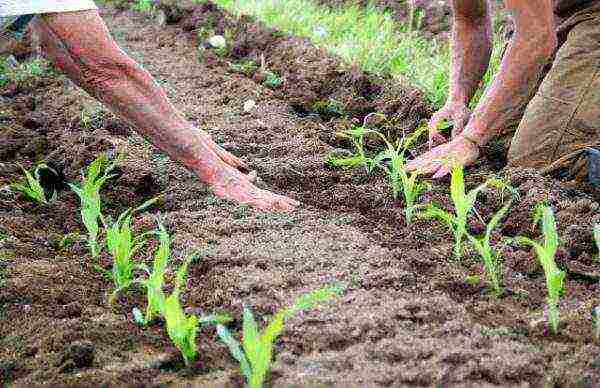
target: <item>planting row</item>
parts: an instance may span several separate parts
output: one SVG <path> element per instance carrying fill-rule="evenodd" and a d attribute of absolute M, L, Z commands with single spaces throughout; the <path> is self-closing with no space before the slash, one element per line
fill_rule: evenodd
<path fill-rule="evenodd" d="M 345 157 L 330 155 L 326 161 L 331 167 L 347 168 L 364 168 L 368 174 L 380 168 L 386 173 L 394 200 L 403 197 L 406 224 L 411 224 L 415 216 L 426 219 L 436 219 L 445 223 L 454 236 L 454 259 L 460 261 L 464 250 L 464 241 L 468 241 L 481 258 L 493 293 L 498 297 L 503 295 L 501 275 L 501 251 L 491 245 L 492 233 L 509 211 L 513 201 L 518 200 L 518 192 L 499 178 L 491 178 L 482 184 L 467 192 L 465 188 L 464 175 L 462 166 L 450 160 L 443 161 L 452 167 L 450 187 L 451 200 L 454 206 L 454 212 L 447 211 L 435 204 L 425 206 L 418 204 L 418 198 L 429 188 L 428 184 L 419 180 L 418 171 L 407 173 L 406 168 L 406 154 L 418 138 L 427 131 L 427 126 L 422 127 L 412 134 L 393 143 L 378 131 L 359 126 L 337 134 L 341 137 L 349 140 L 354 149 L 353 155 Z M 555 261 L 555 256 L 559 246 L 559 239 L 553 209 L 547 203 L 539 203 L 534 211 L 533 222 L 540 225 L 543 238 L 540 242 L 521 236 L 516 238 L 504 239 L 504 243 L 522 244 L 534 248 L 545 274 L 548 295 L 547 299 L 549 324 L 554 333 L 558 333 L 559 321 L 558 301 L 564 292 L 565 272 L 559 269 Z M 482 236 L 474 236 L 467 232 L 468 219 L 475 211 L 475 205 L 478 194 L 488 188 L 495 188 L 502 191 L 502 198 L 506 197 L 502 208 L 495 213 L 488 223 Z M 369 154 L 365 146 L 366 138 L 372 136 L 383 142 L 385 149 L 373 155 Z M 600 306 L 593 311 L 593 318 L 596 337 L 600 337 Z M 597 247 L 600 253 L 600 223 L 593 230 Z"/>
<path fill-rule="evenodd" d="M 143 327 L 163 320 L 168 336 L 180 352 L 186 365 L 191 367 L 198 361 L 197 334 L 200 327 L 206 325 L 215 325 L 217 334 L 238 362 L 249 387 L 262 387 L 271 365 L 274 345 L 283 330 L 286 320 L 302 311 L 309 310 L 341 293 L 344 289 L 338 285 L 329 285 L 298 298 L 292 306 L 281 310 L 272 318 L 266 328 L 261 331 L 251 310 L 245 305 L 243 311 L 243 331 L 241 344 L 225 325 L 233 320 L 229 315 L 224 314 L 200 316 L 186 314 L 180 297 L 185 288 L 189 265 L 199 259 L 199 254 L 189 254 L 176 271 L 171 292 L 167 295 L 165 291 L 166 276 L 172 257 L 171 238 L 159 216 L 156 217 L 157 226 L 155 230 L 145 232 L 137 235 L 132 228 L 132 217 L 156 203 L 161 197 L 152 198 L 139 207 L 126 210 L 115 220 L 102 214 L 101 188 L 112 177 L 111 173 L 120 161 L 120 156 L 111 161 L 103 154 L 88 166 L 81 182 L 68 184 L 80 199 L 80 211 L 82 222 L 87 231 L 86 242 L 95 268 L 112 281 L 114 288 L 109 294 L 107 305 L 113 308 L 119 294 L 136 285 L 146 291 L 146 307 L 144 313 L 138 308 L 133 309 L 133 320 Z M 26 181 L 10 185 L 8 189 L 20 193 L 28 199 L 41 204 L 50 205 L 58 199 L 55 191 L 48 197 L 40 181 L 42 170 L 51 168 L 41 163 L 31 171 L 23 169 Z M 146 265 L 138 252 L 152 237 L 159 242 L 153 256 L 152 268 Z M 97 264 L 98 258 L 105 248 L 112 259 L 112 267 L 108 270 Z"/>

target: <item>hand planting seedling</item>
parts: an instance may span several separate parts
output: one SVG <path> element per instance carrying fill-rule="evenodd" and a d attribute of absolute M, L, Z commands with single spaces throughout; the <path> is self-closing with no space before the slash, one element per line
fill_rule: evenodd
<path fill-rule="evenodd" d="M 495 252 L 491 246 L 490 241 L 491 235 L 493 231 L 499 224 L 502 219 L 506 214 L 511 206 L 511 202 L 509 202 L 494 215 L 488 224 L 484 236 L 480 238 L 474 237 L 467 233 L 467 236 L 474 247 L 483 259 L 485 269 L 495 295 L 499 296 L 503 293 L 500 283 L 500 264 L 499 260 L 500 256 L 500 252 Z"/>
<path fill-rule="evenodd" d="M 81 205 L 81 216 L 88 233 L 88 245 L 93 259 L 97 258 L 101 250 L 101 246 L 98 241 L 99 233 L 100 229 L 99 224 L 99 220 L 101 217 L 101 203 L 100 190 L 106 181 L 115 175 L 108 175 L 116 166 L 120 159 L 118 156 L 113 163 L 108 164 L 108 159 L 104 153 L 91 163 L 88 167 L 82 182 L 78 184 L 70 183 L 69 185 L 73 191 L 77 194 L 80 199 Z"/>
<path fill-rule="evenodd" d="M 554 215 L 551 207 L 545 204 L 539 204 L 534 213 L 534 224 L 541 222 L 541 228 L 543 236 L 543 240 L 541 244 L 535 241 L 525 237 L 518 237 L 516 240 L 521 243 L 533 247 L 542 266 L 545 274 L 548 292 L 548 296 L 547 300 L 548 304 L 549 320 L 552 331 L 556 334 L 558 330 L 559 318 L 558 302 L 560 297 L 564 291 L 564 280 L 566 275 L 564 271 L 559 270 L 555 261 L 555 255 L 558 249 L 559 241 Z"/>
<path fill-rule="evenodd" d="M 352 129 L 340 132 L 337 135 L 342 138 L 350 140 L 355 150 L 355 154 L 349 157 L 337 157 L 333 155 L 329 155 L 326 161 L 327 164 L 333 167 L 339 168 L 350 169 L 362 166 L 364 166 L 367 173 L 371 173 L 378 163 L 372 158 L 368 157 L 364 148 L 364 144 L 365 136 L 375 133 L 378 134 L 376 131 L 370 130 L 362 126 L 357 126 Z"/>
<path fill-rule="evenodd" d="M 460 164 L 455 164 L 452 169 L 450 189 L 451 195 L 455 210 L 455 214 L 450 213 L 433 204 L 432 204 L 420 215 L 426 219 L 434 218 L 444 221 L 453 233 L 455 242 L 454 247 L 454 256 L 458 261 L 462 255 L 462 243 L 463 239 L 467 233 L 467 225 L 468 217 L 473 209 L 478 194 L 483 190 L 490 186 L 503 189 L 511 189 L 503 181 L 497 178 L 492 178 L 483 183 L 467 193 L 465 192 L 465 188 L 463 168 Z"/>
<path fill-rule="evenodd" d="M 318 290 L 300 297 L 296 300 L 292 307 L 281 310 L 275 315 L 267 327 L 260 334 L 257 323 L 250 309 L 244 307 L 243 320 L 243 339 L 241 345 L 222 324 L 217 324 L 217 332 L 222 341 L 226 344 L 234 358 L 238 361 L 249 388 L 262 388 L 272 361 L 273 346 L 282 331 L 286 320 L 300 312 L 315 308 L 318 303 L 329 300 L 343 291 L 341 287 L 333 285 Z"/>
<path fill-rule="evenodd" d="M 47 198 L 44 189 L 41 184 L 41 177 L 40 172 L 43 170 L 48 170 L 56 174 L 56 171 L 44 164 L 38 164 L 32 172 L 27 170 L 19 164 L 19 166 L 22 170 L 25 176 L 26 180 L 24 183 L 14 183 L 9 185 L 9 188 L 15 191 L 22 193 L 26 198 L 39 204 L 43 204 L 47 205 L 50 204 L 56 200 L 57 194 L 55 190 L 49 200 Z"/>

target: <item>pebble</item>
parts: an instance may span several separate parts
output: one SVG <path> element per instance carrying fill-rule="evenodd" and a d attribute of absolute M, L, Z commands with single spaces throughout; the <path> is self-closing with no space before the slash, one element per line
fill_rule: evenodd
<path fill-rule="evenodd" d="M 212 47 L 218 49 L 225 48 L 227 45 L 225 38 L 221 35 L 215 35 L 208 39 L 207 43 Z"/>
<path fill-rule="evenodd" d="M 257 103 L 253 100 L 248 100 L 244 103 L 243 108 L 243 110 L 244 112 L 248 112 L 255 108 L 256 104 Z"/>

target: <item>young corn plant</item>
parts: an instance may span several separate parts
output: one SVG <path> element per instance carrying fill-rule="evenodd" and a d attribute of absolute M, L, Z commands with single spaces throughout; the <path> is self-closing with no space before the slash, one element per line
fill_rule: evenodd
<path fill-rule="evenodd" d="M 349 157 L 338 157 L 334 155 L 329 155 L 326 162 L 330 166 L 338 168 L 351 169 L 363 166 L 367 173 L 371 173 L 377 165 L 377 161 L 367 155 L 365 148 L 365 137 L 369 134 L 376 133 L 376 131 L 367 129 L 363 126 L 357 126 L 352 129 L 340 132 L 337 135 L 342 138 L 350 140 L 355 150 L 355 154 Z"/>
<path fill-rule="evenodd" d="M 167 332 L 171 340 L 181 353 L 187 366 L 191 366 L 198 358 L 198 353 L 196 341 L 197 333 L 201 325 L 212 324 L 223 324 L 231 321 L 231 318 L 225 315 L 212 315 L 200 317 L 193 315 L 187 316 L 180 302 L 180 293 L 185 284 L 189 264 L 197 258 L 191 254 L 180 267 L 177 272 L 174 289 L 170 296 L 163 299 L 162 306 L 158 307 L 165 320 Z"/>
<path fill-rule="evenodd" d="M 380 133 L 378 134 L 386 144 L 387 149 L 379 154 L 374 160 L 374 164 L 382 166 L 386 173 L 388 177 L 392 190 L 393 197 L 396 201 L 402 193 L 405 204 L 405 216 L 407 224 L 411 224 L 416 206 L 416 202 L 419 196 L 429 188 L 427 184 L 418 180 L 418 171 L 408 174 L 405 169 L 406 160 L 405 153 L 419 136 L 427 130 L 427 127 L 422 127 L 410 136 L 399 141 L 394 145 Z M 390 162 L 383 166 L 381 162 L 386 159 Z"/>
<path fill-rule="evenodd" d="M 594 237 L 598 253 L 597 254 L 597 260 L 600 261 L 600 224 L 596 224 L 594 228 Z"/>
<path fill-rule="evenodd" d="M 49 205 L 55 201 L 57 196 L 56 190 L 53 192 L 52 196 L 48 199 L 41 184 L 41 170 L 49 170 L 55 174 L 57 173 L 53 169 L 42 163 L 42 164 L 37 165 L 33 171 L 29 171 L 19 164 L 19 166 L 22 170 L 26 179 L 24 183 L 14 183 L 9 185 L 9 188 L 24 195 L 28 199 L 39 204 Z"/>
<path fill-rule="evenodd" d="M 509 202 L 494 215 L 486 227 L 486 231 L 483 237 L 474 237 L 467 233 L 467 236 L 476 250 L 482 258 L 486 272 L 492 287 L 493 293 L 497 296 L 502 295 L 503 291 L 501 286 L 500 273 L 500 252 L 495 252 L 491 245 L 490 241 L 492 232 L 499 224 L 508 211 L 512 203 L 513 202 Z"/>
<path fill-rule="evenodd" d="M 509 187 L 501 180 L 497 178 L 492 178 L 468 192 L 465 192 L 464 173 L 461 165 L 455 164 L 452 169 L 450 189 L 451 195 L 455 210 L 454 214 L 446 211 L 435 205 L 431 204 L 425 211 L 421 213 L 421 216 L 427 219 L 438 219 L 445 222 L 454 235 L 454 256 L 457 261 L 462 257 L 463 240 L 467 234 L 467 223 L 469 215 L 473 211 L 475 202 L 479 193 L 490 186 L 504 189 Z"/>
<path fill-rule="evenodd" d="M 105 226 L 106 234 L 106 244 L 109 252 L 113 258 L 113 262 L 111 271 L 104 271 L 107 276 L 114 282 L 115 289 L 109 298 L 109 305 L 112 305 L 119 293 L 125 290 L 138 281 L 135 278 L 134 270 L 140 268 L 140 264 L 134 260 L 134 255 L 146 242 L 146 233 L 139 236 L 135 237 L 131 227 L 132 215 L 154 204 L 161 197 L 156 197 L 133 209 L 129 209 L 122 213 L 115 222 L 110 222 Z"/>
<path fill-rule="evenodd" d="M 85 175 L 81 183 L 70 183 L 69 185 L 73 191 L 77 194 L 80 199 L 81 205 L 81 217 L 88 234 L 88 245 L 92 258 L 96 259 L 101 251 L 102 247 L 99 242 L 99 236 L 100 228 L 99 221 L 102 217 L 101 210 L 101 202 L 100 191 L 105 182 L 115 175 L 109 175 L 121 158 L 117 158 L 113 163 L 108 164 L 108 157 L 104 154 L 93 161 L 88 167 Z"/>
<path fill-rule="evenodd" d="M 564 292 L 564 282 L 566 274 L 557 267 L 555 260 L 555 255 L 559 245 L 559 241 L 554 214 L 550 206 L 543 204 L 539 204 L 534 213 L 534 224 L 540 223 L 543 239 L 541 243 L 525 237 L 518 237 L 516 240 L 522 244 L 528 245 L 534 248 L 542 266 L 545 274 L 548 293 L 547 299 L 549 320 L 552 331 L 556 334 L 558 332 L 559 318 L 558 302 L 561 296 Z"/>
<path fill-rule="evenodd" d="M 269 371 L 272 360 L 273 346 L 282 332 L 286 320 L 300 312 L 315 308 L 318 303 L 329 300 L 343 291 L 341 287 L 335 285 L 325 287 L 300 297 L 296 300 L 292 307 L 279 311 L 263 331 L 259 332 L 258 325 L 252 312 L 245 306 L 243 314 L 243 336 L 242 345 L 238 342 L 224 325 L 217 323 L 217 334 L 229 349 L 233 357 L 238 361 L 249 388 L 258 388 L 262 387 Z"/>
<path fill-rule="evenodd" d="M 135 237 L 131 227 L 132 210 L 130 209 L 121 214 L 117 220 L 106 227 L 106 244 L 109 252 L 113 258 L 113 262 L 111 271 L 106 271 L 107 276 L 113 281 L 115 288 L 109 298 L 109 305 L 112 305 L 119 293 L 130 287 L 134 282 L 134 271 L 138 265 L 134 260 L 134 255 L 145 243 L 144 235 Z"/>
<path fill-rule="evenodd" d="M 148 278 L 140 283 L 145 287 L 147 295 L 147 305 L 144 317 L 136 307 L 133 311 L 135 321 L 139 324 L 143 325 L 147 325 L 157 318 L 163 315 L 165 300 L 163 289 L 165 281 L 165 274 L 169 259 L 171 255 L 171 239 L 163 224 L 158 219 L 158 227 L 156 234 L 159 240 L 159 245 L 154 254 L 154 258 L 152 272 L 142 264 L 140 267 L 146 271 Z"/>

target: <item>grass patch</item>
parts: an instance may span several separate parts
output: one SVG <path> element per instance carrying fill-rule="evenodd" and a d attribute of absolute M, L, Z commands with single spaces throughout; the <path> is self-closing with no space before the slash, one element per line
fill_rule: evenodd
<path fill-rule="evenodd" d="M 318 5 L 310 0 L 214 0 L 214 2 L 236 15 L 247 14 L 255 17 L 270 27 L 276 28 L 286 33 L 308 38 L 315 44 L 342 58 L 346 64 L 357 64 L 365 71 L 372 74 L 404 79 L 413 86 L 422 90 L 429 102 L 437 108 L 444 104 L 449 87 L 451 57 L 449 44 L 435 41 L 410 31 L 410 26 L 403 25 L 395 21 L 390 13 L 380 11 L 373 5 L 362 6 L 349 4 L 343 8 L 330 8 Z M 484 85 L 488 84 L 499 67 L 503 44 L 501 39 L 496 39 L 490 70 L 484 80 Z M 481 95 L 481 90 L 475 97 L 473 103 L 477 101 Z"/>

